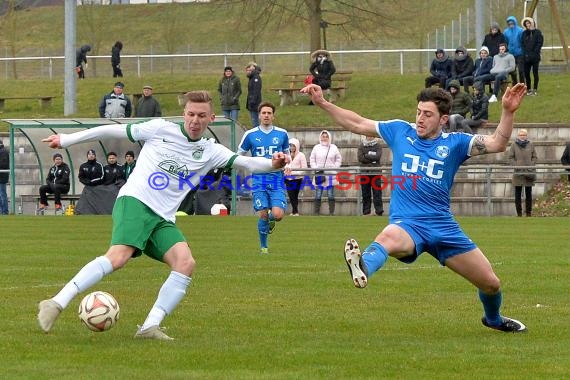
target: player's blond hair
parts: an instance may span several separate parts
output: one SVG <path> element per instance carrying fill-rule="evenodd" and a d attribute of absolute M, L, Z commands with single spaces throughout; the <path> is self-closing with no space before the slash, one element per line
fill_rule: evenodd
<path fill-rule="evenodd" d="M 212 98 L 209 92 L 204 90 L 201 90 L 197 91 L 193 91 L 187 92 L 184 96 L 186 106 L 189 103 L 208 103 L 211 107 L 213 106 L 212 102 Z"/>

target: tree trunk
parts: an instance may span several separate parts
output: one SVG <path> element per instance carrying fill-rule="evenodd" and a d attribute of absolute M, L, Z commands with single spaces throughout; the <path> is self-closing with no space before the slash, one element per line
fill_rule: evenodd
<path fill-rule="evenodd" d="M 321 25 L 322 17 L 321 0 L 305 0 L 305 2 L 309 12 L 309 20 L 310 42 L 310 51 L 313 52 L 321 48 Z"/>

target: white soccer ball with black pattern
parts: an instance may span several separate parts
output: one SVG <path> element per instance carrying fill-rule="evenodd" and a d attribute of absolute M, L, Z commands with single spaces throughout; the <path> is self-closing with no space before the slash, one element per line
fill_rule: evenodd
<path fill-rule="evenodd" d="M 85 296 L 80 303 L 78 313 L 80 319 L 85 326 L 91 330 L 97 332 L 102 332 L 111 329 L 118 321 L 120 313 L 120 308 L 118 303 L 112 295 L 106 292 L 100 291 L 95 291 Z"/>

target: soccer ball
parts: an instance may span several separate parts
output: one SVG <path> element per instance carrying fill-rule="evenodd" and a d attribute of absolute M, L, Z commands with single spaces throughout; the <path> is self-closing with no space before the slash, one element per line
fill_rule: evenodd
<path fill-rule="evenodd" d="M 91 330 L 97 332 L 102 332 L 110 329 L 118 322 L 120 311 L 119 304 L 111 294 L 101 291 L 95 291 L 85 296 L 80 303 L 78 313 L 80 319 L 85 326 Z"/>

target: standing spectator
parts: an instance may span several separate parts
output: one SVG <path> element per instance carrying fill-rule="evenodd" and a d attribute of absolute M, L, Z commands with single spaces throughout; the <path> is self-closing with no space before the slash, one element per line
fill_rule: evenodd
<path fill-rule="evenodd" d="M 120 56 L 123 45 L 121 41 L 116 41 L 112 48 L 111 53 L 111 63 L 113 70 L 113 77 L 123 77 L 123 75 L 122 70 L 120 66 L 121 58 Z"/>
<path fill-rule="evenodd" d="M 130 99 L 123 93 L 124 85 L 122 82 L 116 82 L 112 91 L 104 96 L 99 106 L 99 116 L 102 118 L 123 118 L 131 116 L 132 106 Z"/>
<path fill-rule="evenodd" d="M 143 95 L 138 102 L 135 109 L 135 117 L 161 117 L 162 115 L 161 108 L 159 103 L 153 96 L 153 88 L 149 85 L 145 85 L 143 88 Z"/>
<path fill-rule="evenodd" d="M 103 165 L 97 161 L 95 151 L 91 148 L 87 153 L 87 161 L 80 165 L 78 177 L 79 181 L 85 186 L 95 186 L 103 184 L 104 174 Z"/>
<path fill-rule="evenodd" d="M 447 86 L 451 80 L 457 80 L 460 84 L 464 85 L 464 79 L 471 76 L 474 70 L 474 62 L 472 58 L 465 47 L 459 46 L 455 51 L 454 58 L 452 62 L 452 73 L 451 78 L 447 80 Z"/>
<path fill-rule="evenodd" d="M 521 168 L 515 169 L 512 180 L 512 183 L 515 189 L 515 206 L 518 218 L 522 216 L 522 192 L 523 186 L 525 191 L 525 212 L 527 217 L 530 217 L 532 213 L 532 186 L 534 186 L 536 179 L 536 173 L 534 168 Z M 508 156 L 512 166 L 536 166 L 537 156 L 533 143 L 528 140 L 528 133 L 526 129 L 521 129 L 518 133 L 516 140 L 511 146 Z"/>
<path fill-rule="evenodd" d="M 427 88 L 432 86 L 437 83 L 440 87 L 440 88 L 444 89 L 447 81 L 451 76 L 452 72 L 452 62 L 445 51 L 439 47 L 435 53 L 435 57 L 432 61 L 430 68 L 431 76 L 425 79 L 425 87 Z"/>
<path fill-rule="evenodd" d="M 76 50 L 76 69 L 75 69 L 78 75 L 79 79 L 85 79 L 84 63 L 86 68 L 87 66 L 87 53 L 92 50 L 90 45 L 84 45 L 82 46 Z"/>
<path fill-rule="evenodd" d="M 526 16 L 523 20 L 523 25 L 525 29 L 522 35 L 522 47 L 524 55 L 524 61 L 525 79 L 528 89 L 527 95 L 536 96 L 539 82 L 539 65 L 541 58 L 541 49 L 544 41 L 543 36 L 540 30 L 536 29 L 535 22 L 532 18 Z M 533 78 L 534 76 L 534 82 L 531 90 L 531 80 L 530 73 L 532 68 Z"/>
<path fill-rule="evenodd" d="M 453 132 L 457 130 L 457 125 L 461 123 L 466 117 L 467 113 L 471 111 L 472 100 L 471 96 L 467 93 L 461 91 L 460 84 L 458 80 L 452 80 L 449 86 L 448 90 L 451 95 L 452 99 L 452 104 L 449 116 L 449 131 Z"/>
<path fill-rule="evenodd" d="M 245 69 L 248 80 L 248 91 L 246 103 L 246 108 L 250 113 L 251 120 L 252 124 L 252 128 L 259 126 L 259 112 L 258 108 L 262 100 L 262 81 L 260 76 L 261 68 L 254 62 L 249 62 Z"/>
<path fill-rule="evenodd" d="M 292 170 L 290 174 L 286 176 L 285 183 L 287 191 L 292 208 L 291 216 L 299 216 L 298 204 L 299 200 L 298 199 L 304 177 L 307 173 L 300 171 L 296 171 L 293 169 L 303 169 L 308 167 L 308 166 L 305 154 L 301 152 L 299 139 L 294 138 L 289 139 L 290 149 L 291 161 L 288 167 Z"/>
<path fill-rule="evenodd" d="M 518 19 L 514 16 L 510 16 L 506 19 L 507 23 L 507 27 L 504 31 L 503 34 L 507 44 L 509 52 L 514 56 L 517 69 L 512 72 L 511 73 L 512 86 L 519 82 L 525 83 L 524 70 L 524 56 L 522 46 L 522 38 L 523 28 L 518 25 Z M 517 70 L 518 72 L 518 79 L 517 76 Z"/>
<path fill-rule="evenodd" d="M 490 103 L 497 102 L 497 99 L 500 94 L 501 84 L 504 80 L 506 80 L 509 74 L 516 69 L 516 65 L 515 61 L 514 56 L 507 51 L 507 45 L 504 43 L 502 43 L 499 48 L 499 53 L 493 57 L 493 66 L 490 73 L 494 75 L 493 93 L 489 100 Z"/>
<path fill-rule="evenodd" d="M 371 206 L 373 200 L 375 215 L 382 216 L 384 211 L 383 209 L 382 196 L 382 181 L 380 177 L 380 170 L 375 172 L 366 171 L 364 175 L 369 178 L 368 182 L 361 185 L 362 197 L 362 213 L 366 216 L 371 215 Z M 366 167 L 379 167 L 382 153 L 382 149 L 377 138 L 367 135 L 358 148 L 358 160 L 361 166 Z"/>
<path fill-rule="evenodd" d="M 324 90 L 330 89 L 332 82 L 332 77 L 336 71 L 335 66 L 333 62 L 329 51 L 320 49 L 315 51 L 311 55 L 311 60 L 312 62 L 309 69 L 310 73 L 313 75 L 313 79 L 312 83 L 318 85 Z"/>
<path fill-rule="evenodd" d="M 111 185 L 113 184 L 119 187 L 123 186 L 126 181 L 125 178 L 124 167 L 117 162 L 117 154 L 114 152 L 109 152 L 107 155 L 107 165 L 105 165 L 103 169 L 104 173 L 103 185 Z"/>
<path fill-rule="evenodd" d="M 8 210 L 7 185 L 9 177 L 9 172 L 0 172 L 0 215 L 8 215 Z M 0 140 L 0 170 L 8 170 L 10 165 L 9 151 L 5 149 L 2 140 Z"/>
<path fill-rule="evenodd" d="M 276 223 L 283 219 L 287 205 L 287 196 L 283 187 L 283 171 L 280 170 L 261 174 L 252 174 L 253 200 L 253 208 L 258 214 L 258 231 L 260 243 L 260 254 L 268 254 L 268 234 L 272 234 Z M 259 106 L 260 122 L 259 126 L 249 130 L 245 133 L 239 145 L 237 154 L 242 155 L 250 153 L 252 157 L 260 157 L 271 158 L 276 152 L 281 152 L 288 156 L 290 145 L 287 131 L 273 125 L 275 109 L 274 104 L 267 102 L 262 102 Z"/>
<path fill-rule="evenodd" d="M 487 122 L 488 118 L 488 108 L 489 100 L 488 96 L 484 93 L 484 84 L 478 81 L 474 83 L 473 88 L 474 92 L 471 107 L 471 117 L 466 119 L 461 122 L 461 131 L 468 133 L 476 133 L 475 129 L 481 126 Z"/>
<path fill-rule="evenodd" d="M 567 142 L 566 145 L 565 149 L 561 157 L 561 164 L 566 166 L 570 166 L 570 142 Z M 566 171 L 569 172 L 568 176 L 568 180 L 570 183 L 570 168 L 567 168 Z"/>
<path fill-rule="evenodd" d="M 218 90 L 220 97 L 221 107 L 225 117 L 232 120 L 237 121 L 240 109 L 239 98 L 242 92 L 240 80 L 235 74 L 231 66 L 226 66 L 224 69 L 224 74 L 218 85 Z"/>
<path fill-rule="evenodd" d="M 125 180 L 128 180 L 129 177 L 132 173 L 136 165 L 136 161 L 135 156 L 135 152 L 130 150 L 126 152 L 125 157 L 124 172 L 125 176 Z"/>
<path fill-rule="evenodd" d="M 310 156 L 310 164 L 311 168 L 319 169 L 332 168 L 340 168 L 342 161 L 342 156 L 337 146 L 332 143 L 332 136 L 328 130 L 321 130 L 319 137 L 319 144 L 315 145 L 312 150 Z M 329 209 L 329 215 L 334 215 L 335 209 L 335 201 L 334 186 L 338 184 L 336 177 L 336 171 L 327 172 L 323 170 L 315 172 L 314 182 L 315 188 L 314 214 L 319 216 L 320 212 L 322 194 L 325 189 L 327 193 Z"/>
<path fill-rule="evenodd" d="M 476 59 L 474 65 L 474 70 L 471 76 L 465 77 L 463 83 L 465 93 L 469 93 L 469 86 L 473 85 L 475 81 L 476 82 L 480 81 L 484 85 L 494 79 L 494 76 L 490 72 L 493 63 L 493 59 L 489 55 L 489 51 L 486 46 L 482 46 L 479 52 L 479 58 Z"/>
<path fill-rule="evenodd" d="M 484 38 L 483 43 L 480 45 L 488 47 L 490 57 L 493 57 L 499 53 L 499 45 L 502 43 L 506 43 L 506 40 L 500 28 L 498 23 L 493 22 L 490 27 L 490 31 Z"/>
<path fill-rule="evenodd" d="M 71 172 L 69 166 L 63 162 L 63 156 L 59 153 L 55 153 L 53 156 L 54 165 L 49 170 L 45 185 L 40 186 L 39 190 L 40 200 L 38 211 L 44 211 L 48 206 L 47 194 L 54 194 L 54 200 L 56 212 L 62 210 L 61 197 L 62 194 L 68 194 L 70 187 L 70 174 Z"/>

